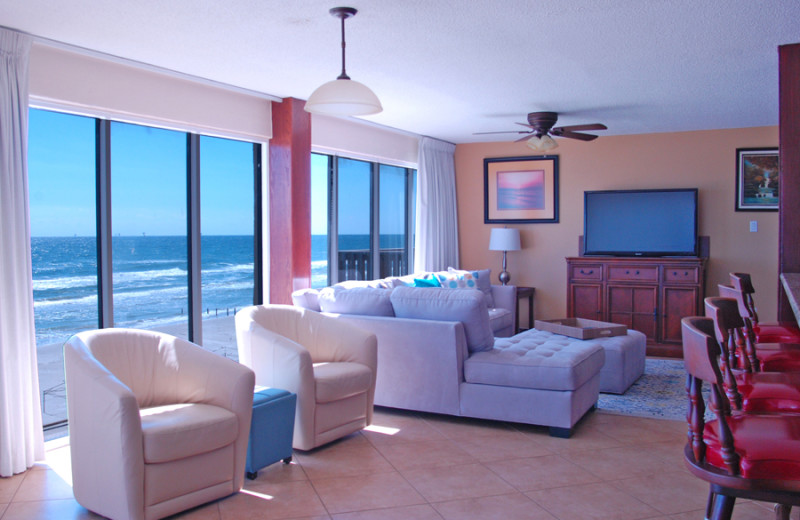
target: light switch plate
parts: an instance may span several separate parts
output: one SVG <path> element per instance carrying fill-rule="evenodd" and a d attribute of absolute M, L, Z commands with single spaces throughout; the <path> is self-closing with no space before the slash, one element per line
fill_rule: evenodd
<path fill-rule="evenodd" d="M 750 232 L 757 232 L 758 230 L 758 221 L 753 220 L 755 221 L 749 221 L 749 228 Z"/>

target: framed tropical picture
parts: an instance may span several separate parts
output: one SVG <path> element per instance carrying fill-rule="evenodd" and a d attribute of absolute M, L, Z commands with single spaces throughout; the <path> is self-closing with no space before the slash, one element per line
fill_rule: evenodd
<path fill-rule="evenodd" d="M 736 211 L 778 211 L 779 205 L 780 183 L 779 152 L 777 148 L 740 148 L 736 150 L 737 156 L 736 185 Z"/>
<path fill-rule="evenodd" d="M 484 158 L 484 223 L 557 223 L 559 218 L 558 207 L 558 156 L 535 156 L 530 157 Z"/>

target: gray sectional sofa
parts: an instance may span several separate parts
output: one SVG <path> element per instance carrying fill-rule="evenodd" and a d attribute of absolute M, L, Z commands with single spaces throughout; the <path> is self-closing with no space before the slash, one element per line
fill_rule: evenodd
<path fill-rule="evenodd" d="M 490 296 L 484 287 L 453 289 L 408 286 L 407 278 L 365 282 L 348 282 L 320 290 L 304 290 L 293 293 L 294 304 L 331 315 L 374 333 L 378 340 L 378 365 L 375 404 L 395 408 L 548 426 L 552 435 L 569 436 L 574 426 L 597 402 L 600 383 L 600 374 L 605 362 L 605 349 L 596 342 L 583 341 L 534 330 L 512 337 L 516 288 L 512 286 L 489 286 Z M 496 309 L 493 327 L 488 302 Z M 511 316 L 511 322 L 504 322 L 501 315 Z"/>

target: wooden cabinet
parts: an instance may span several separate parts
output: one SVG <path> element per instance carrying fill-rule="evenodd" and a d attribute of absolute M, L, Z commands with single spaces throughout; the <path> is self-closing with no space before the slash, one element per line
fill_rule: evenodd
<path fill-rule="evenodd" d="M 703 304 L 705 276 L 705 258 L 700 258 L 567 257 L 568 316 L 620 323 L 644 333 L 650 343 L 681 344 L 681 321 L 683 317 L 703 314 Z"/>

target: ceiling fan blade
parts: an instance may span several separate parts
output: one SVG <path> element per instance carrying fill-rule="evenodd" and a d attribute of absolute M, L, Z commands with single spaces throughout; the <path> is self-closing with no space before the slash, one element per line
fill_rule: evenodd
<path fill-rule="evenodd" d="M 535 130 L 535 127 L 529 124 L 516 122 L 515 124 L 522 126 L 523 126 L 532 130 Z"/>
<path fill-rule="evenodd" d="M 526 135 L 514 141 L 515 142 L 522 142 L 531 139 L 531 133 L 526 132 L 525 131 Z"/>
<path fill-rule="evenodd" d="M 574 131 L 597 130 L 607 130 L 607 128 L 604 124 L 597 123 L 593 124 L 587 124 L 577 125 L 563 126 L 552 129 L 555 131 L 568 131 L 566 132 Z"/>
<path fill-rule="evenodd" d="M 512 133 L 523 134 L 529 134 L 532 132 L 530 131 L 519 131 L 513 130 L 515 131 L 500 131 L 480 132 L 476 132 L 472 134 L 475 135 L 496 134 Z"/>
<path fill-rule="evenodd" d="M 597 138 L 599 136 L 594 135 L 575 132 L 569 131 L 561 131 L 557 133 L 555 131 L 551 134 L 560 137 L 582 140 L 583 141 L 591 141 Z"/>

